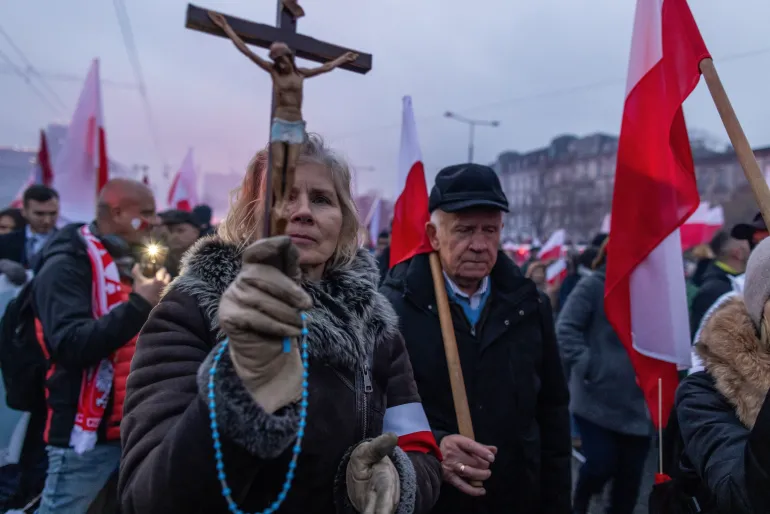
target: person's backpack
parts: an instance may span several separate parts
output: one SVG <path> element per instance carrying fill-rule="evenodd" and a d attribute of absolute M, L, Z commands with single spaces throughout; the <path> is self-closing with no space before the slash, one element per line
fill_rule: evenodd
<path fill-rule="evenodd" d="M 35 316 L 32 300 L 32 281 L 29 281 L 9 303 L 0 322 L 0 368 L 5 388 L 7 405 L 14 410 L 33 412 L 45 405 L 45 381 L 48 365 L 47 359 L 37 338 Z"/>

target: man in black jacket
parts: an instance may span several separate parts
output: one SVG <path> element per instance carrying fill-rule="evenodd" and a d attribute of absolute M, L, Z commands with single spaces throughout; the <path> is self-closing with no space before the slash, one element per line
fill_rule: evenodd
<path fill-rule="evenodd" d="M 691 310 L 691 334 L 694 338 L 704 316 L 711 307 L 721 296 L 734 290 L 733 279 L 744 273 L 750 252 L 747 241 L 734 238 L 725 232 L 718 232 L 709 244 L 716 258 L 708 264 L 701 278 L 701 284 L 693 300 Z"/>
<path fill-rule="evenodd" d="M 85 512 L 112 474 L 117 471 L 120 458 L 120 425 L 126 382 L 137 336 L 169 280 L 164 271 L 153 278 L 145 278 L 133 264 L 131 246 L 139 245 L 156 222 L 155 203 L 151 191 L 142 183 L 115 178 L 106 184 L 100 194 L 95 221 L 89 225 L 74 224 L 64 227 L 50 240 L 42 252 L 39 271 L 33 281 L 33 305 L 43 331 L 45 348 L 50 355 L 50 368 L 46 384 L 48 411 L 45 434 L 49 459 L 46 483 L 38 513 Z M 108 308 L 98 315 L 100 290 L 107 298 Z"/>
<path fill-rule="evenodd" d="M 513 262 L 498 251 L 502 226 L 502 212 L 509 208 L 494 170 L 485 166 L 466 164 L 446 168 L 439 173 L 430 196 L 431 223 L 427 227 L 428 237 L 441 260 L 476 441 L 459 435 L 428 258 L 421 254 L 392 268 L 381 289 L 397 310 L 422 402 L 444 458 L 442 466 L 444 483 L 435 511 L 444 514 L 569 514 L 571 489 L 570 470 L 571 446 L 567 391 L 555 335 L 550 304 L 529 279 L 524 278 Z M 473 480 L 483 482 L 482 488 L 472 485 Z"/>
<path fill-rule="evenodd" d="M 46 186 L 35 184 L 26 189 L 23 194 L 23 205 L 22 214 L 28 223 L 25 227 L 19 230 L 0 236 L 0 261 L 11 261 L 30 269 L 34 267 L 34 258 L 44 246 L 48 239 L 55 233 L 59 212 L 59 197 L 56 191 Z"/>

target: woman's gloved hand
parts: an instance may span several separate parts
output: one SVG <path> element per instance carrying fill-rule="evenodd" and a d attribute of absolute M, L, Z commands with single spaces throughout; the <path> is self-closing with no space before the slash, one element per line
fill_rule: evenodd
<path fill-rule="evenodd" d="M 25 268 L 20 264 L 7 259 L 0 259 L 0 273 L 5 275 L 10 283 L 16 286 L 21 286 L 25 284 L 28 277 Z"/>
<path fill-rule="evenodd" d="M 365 514 L 394 514 L 400 499 L 400 481 L 398 473 L 389 455 L 397 445 L 398 437 L 392 433 L 386 433 L 370 441 L 362 443 L 353 450 L 346 471 L 346 480 L 348 496 L 354 508 L 359 512 Z"/>
<path fill-rule="evenodd" d="M 283 353 L 282 344 L 285 337 L 297 338 L 301 333 L 302 323 L 300 311 L 312 308 L 312 299 L 298 284 L 300 273 L 297 250 L 286 235 L 256 241 L 244 251 L 241 271 L 221 297 L 219 312 L 220 326 L 229 338 L 229 353 L 237 374 L 256 402 L 269 414 L 301 398 L 302 364 L 298 346 L 293 344 L 290 353 Z"/>

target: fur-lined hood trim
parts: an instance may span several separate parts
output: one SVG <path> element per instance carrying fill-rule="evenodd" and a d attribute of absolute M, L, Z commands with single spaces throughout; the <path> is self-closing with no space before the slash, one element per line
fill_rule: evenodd
<path fill-rule="evenodd" d="M 706 371 L 714 378 L 718 391 L 735 407 L 737 415 L 743 424 L 750 429 L 754 424 L 770 387 L 770 349 L 762 345 L 759 335 L 750 317 L 742 296 L 738 294 L 723 297 L 704 322 L 699 332 L 696 344 L 696 352 L 703 359 Z"/>
<path fill-rule="evenodd" d="M 314 307 L 308 312 L 309 350 L 311 357 L 330 364 L 354 370 L 371 363 L 374 348 L 396 337 L 398 332 L 398 318 L 390 303 L 378 290 L 379 272 L 374 259 L 369 252 L 360 249 L 351 265 L 328 271 L 320 282 L 303 281 L 302 286 L 313 299 Z M 218 312 L 220 299 L 225 290 L 236 277 L 241 267 L 241 253 L 236 246 L 225 242 L 215 236 L 200 239 L 183 257 L 181 275 L 169 286 L 169 290 L 177 290 L 195 297 L 209 321 L 211 328 L 220 340 L 226 336 L 220 330 Z"/>

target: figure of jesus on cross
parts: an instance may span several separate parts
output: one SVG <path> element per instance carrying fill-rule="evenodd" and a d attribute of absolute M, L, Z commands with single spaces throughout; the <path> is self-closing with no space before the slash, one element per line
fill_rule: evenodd
<path fill-rule="evenodd" d="M 291 184 L 302 145 L 306 139 L 305 124 L 302 114 L 303 85 L 304 79 L 329 72 L 346 63 L 353 63 L 359 55 L 350 51 L 335 59 L 313 68 L 296 67 L 294 59 L 294 52 L 283 42 L 274 42 L 269 49 L 269 57 L 272 62 L 267 61 L 252 51 L 227 22 L 222 14 L 209 11 L 208 15 L 215 24 L 222 29 L 240 51 L 259 67 L 270 74 L 273 82 L 273 109 L 270 139 L 273 176 L 285 176 L 285 183 Z M 276 181 L 272 188 L 283 186 Z"/>

